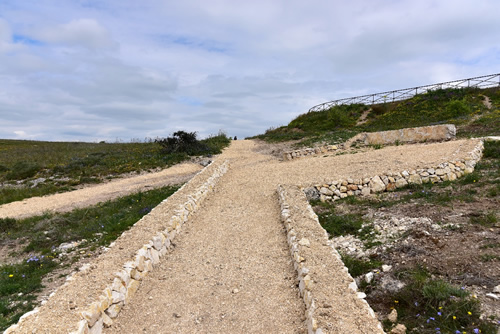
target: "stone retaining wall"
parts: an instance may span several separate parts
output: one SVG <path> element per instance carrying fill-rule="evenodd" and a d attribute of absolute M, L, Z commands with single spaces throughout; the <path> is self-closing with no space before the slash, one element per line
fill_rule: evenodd
<path fill-rule="evenodd" d="M 382 145 L 393 144 L 399 142 L 403 143 L 414 142 L 439 141 L 454 139 L 456 136 L 456 127 L 452 124 L 444 124 L 442 125 L 428 126 L 395 130 L 359 134 L 361 141 L 366 145 Z"/>
<path fill-rule="evenodd" d="M 348 140 L 345 144 L 338 145 L 328 145 L 312 148 L 306 148 L 283 153 L 283 160 L 286 161 L 298 158 L 334 152 L 344 148 L 348 148 L 357 142 L 363 145 L 384 145 L 400 143 L 414 143 L 432 141 L 441 141 L 454 139 L 456 136 L 456 126 L 451 124 L 440 125 L 401 129 L 397 130 L 385 131 L 369 133 L 360 133 Z"/>
<path fill-rule="evenodd" d="M 349 274 L 338 253 L 330 243 L 327 233 L 320 225 L 317 217 L 310 206 L 303 192 L 296 186 L 281 186 L 277 188 L 281 207 L 281 217 L 286 229 L 290 252 L 298 277 L 300 295 L 304 301 L 306 308 L 306 320 L 309 334 L 340 333 L 360 333 L 371 334 L 384 333 L 373 311 L 364 299 L 365 293 L 358 293 L 355 281 Z"/>
<path fill-rule="evenodd" d="M 285 161 L 308 156 L 328 153 L 330 152 L 334 152 L 340 149 L 339 148 L 339 147 L 335 145 L 324 145 L 324 146 L 312 148 L 306 148 L 292 151 L 286 152 L 283 153 L 283 160 L 286 160 Z"/>
<path fill-rule="evenodd" d="M 333 181 L 318 185 L 304 190 L 309 199 L 319 199 L 322 201 L 334 201 L 348 196 L 359 195 L 367 195 L 374 193 L 393 190 L 411 184 L 433 183 L 447 181 L 452 181 L 467 174 L 472 173 L 477 162 L 482 157 L 483 141 L 480 141 L 466 159 L 445 162 L 435 166 L 413 170 L 406 170 L 398 172 L 389 172 L 384 174 L 362 179 L 346 179 Z"/>
<path fill-rule="evenodd" d="M 134 257 L 123 264 L 122 269 L 115 273 L 112 283 L 104 289 L 99 297 L 84 310 L 80 314 L 81 320 L 78 324 L 76 331 L 70 332 L 74 334 L 101 333 L 104 327 L 112 325 L 113 319 L 117 317 L 123 306 L 129 302 L 138 289 L 142 279 L 148 275 L 172 247 L 172 241 L 180 231 L 183 225 L 212 190 L 222 175 L 226 173 L 229 167 L 229 161 L 212 166 L 208 166 L 205 170 L 211 168 L 211 174 L 192 194 L 188 195 L 185 203 L 179 206 L 176 212 L 168 220 L 165 229 L 151 236 L 150 241 L 137 250 Z M 4 333 L 17 333 L 20 324 L 31 319 L 31 315 L 36 314 L 39 309 L 35 309 L 22 317 L 18 323 L 8 328 Z M 156 210 L 161 209 L 162 205 L 167 202 L 168 198 L 150 212 L 147 216 L 154 214 Z M 84 266 L 79 273 L 85 272 L 88 268 Z M 67 279 L 67 284 L 71 284 L 72 276 Z M 177 192 L 181 191 L 187 184 L 184 184 Z"/>

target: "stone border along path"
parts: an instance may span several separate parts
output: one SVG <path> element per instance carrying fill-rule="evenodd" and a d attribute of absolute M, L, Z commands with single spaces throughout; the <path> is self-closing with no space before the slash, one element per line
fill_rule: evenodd
<path fill-rule="evenodd" d="M 322 228 L 303 191 L 297 186 L 281 186 L 277 188 L 281 206 L 282 220 L 287 231 L 287 237 L 294 266 L 298 274 L 299 290 L 306 306 L 306 318 L 308 333 L 384 333 L 380 324 L 371 308 L 364 299 L 367 295 L 357 291 L 357 286 L 341 259 L 340 255 L 333 247 L 329 240 L 327 232 Z M 336 276 L 335 282 L 329 278 Z"/>
<path fill-rule="evenodd" d="M 302 209 L 295 211 L 293 196 L 286 197 L 281 210 L 276 190 L 279 184 L 293 184 L 305 187 L 326 183 L 330 180 L 349 176 L 355 180 L 381 174 L 388 170 L 409 170 L 465 158 L 478 146 L 478 140 L 457 140 L 452 142 L 389 147 L 364 153 L 296 160 L 284 163 L 273 158 L 253 152 L 258 146 L 252 141 L 236 141 L 211 165 L 121 236 L 113 247 L 88 268 L 74 275 L 69 282 L 59 289 L 36 314 L 25 317 L 7 333 L 66 333 L 76 329 L 79 321 L 81 332 L 98 333 L 102 331 L 101 322 L 108 321 L 98 309 L 95 314 L 85 313 L 94 302 L 109 303 L 102 294 L 111 285 L 120 290 L 119 282 L 126 280 L 122 273 L 114 277 L 113 273 L 121 270 L 124 261 L 136 258 L 138 249 L 143 249 L 145 261 L 155 261 L 154 248 L 159 239 L 150 239 L 166 228 L 166 223 L 179 206 L 189 202 L 188 194 L 194 194 L 207 177 L 227 159 L 231 164 L 231 168 L 197 212 L 190 216 L 176 240 L 177 246 L 169 252 L 168 261 L 161 260 L 143 281 L 133 300 L 125 306 L 106 333 L 143 332 L 152 328 L 152 332 L 272 332 L 295 333 L 304 331 L 303 320 L 307 320 L 312 333 L 335 333 L 337 328 L 347 328 L 347 333 L 372 333 L 379 330 L 378 324 L 363 301 L 356 302 L 356 294 L 347 288 L 350 281 L 332 247 L 326 247 L 324 240 L 325 232 L 316 232 L 311 225 L 302 231 L 302 221 L 297 219 L 292 231 L 310 233 L 310 237 L 288 247 L 286 232 L 280 222 L 288 203 L 290 218 L 303 216 Z M 310 270 L 307 275 L 303 269 L 299 274 L 299 286 L 289 280 L 296 264 L 287 253 L 302 250 L 298 258 Z M 351 320 L 338 313 L 327 313 L 328 306 L 352 309 Z M 332 290 L 355 301 L 347 305 L 332 295 Z M 306 210 L 306 219 L 318 226 L 310 210 Z M 111 291 L 111 297 L 120 304 L 122 296 Z M 301 290 L 306 302 L 296 303 Z M 327 275 L 320 270 L 324 265 L 332 270 Z M 90 332 L 87 325 L 96 320 Z M 172 310 L 177 308 L 181 311 L 172 315 Z M 140 267 L 141 260 L 135 259 Z"/>

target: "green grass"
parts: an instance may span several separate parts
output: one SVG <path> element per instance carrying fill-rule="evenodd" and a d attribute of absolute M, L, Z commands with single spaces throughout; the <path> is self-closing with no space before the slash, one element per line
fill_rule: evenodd
<path fill-rule="evenodd" d="M 367 132 L 399 129 L 406 127 L 413 127 L 446 123 L 460 124 L 470 119 L 473 115 L 486 111 L 486 107 L 482 104 L 482 99 L 478 97 L 481 91 L 477 89 L 440 89 L 419 95 L 407 100 L 391 103 L 391 108 L 386 112 L 372 118 L 365 124 L 361 127 Z"/>
<path fill-rule="evenodd" d="M 145 192 L 138 193 L 103 203 L 93 207 L 79 209 L 63 214 L 48 214 L 19 220 L 7 219 L 0 219 L 0 229 L 3 233 L 2 239 L 22 239 L 28 236 L 28 243 L 24 251 L 29 252 L 34 251 L 44 254 L 50 254 L 62 243 L 84 239 L 97 245 L 105 245 L 116 239 L 122 232 L 130 227 L 159 203 L 176 191 L 178 187 L 165 187 Z"/>
<path fill-rule="evenodd" d="M 393 306 L 398 311 L 398 322 L 404 323 L 409 331 L 418 331 L 418 333 L 437 333 L 439 328 L 439 333 L 453 333 L 457 331 L 471 333 L 481 329 L 481 333 L 490 334 L 496 333 L 496 328 L 494 324 L 480 318 L 479 301 L 468 293 L 465 289 L 452 285 L 445 281 L 431 278 L 430 274 L 423 268 L 412 268 L 398 273 L 398 278 L 406 283 L 405 287 L 394 296 Z"/>
<path fill-rule="evenodd" d="M 164 168 L 186 160 L 190 157 L 185 153 L 164 154 L 161 146 L 154 142 L 134 143 L 96 143 L 62 142 L 24 141 L 18 140 L 0 140 L 0 183 L 7 183 L 0 187 L 0 205 L 36 196 L 41 196 L 71 190 L 77 185 L 96 183 L 125 173 L 146 171 L 158 168 Z M 230 139 L 223 132 L 199 141 L 208 149 L 203 154 L 219 154 L 222 149 L 230 144 Z M 35 186 L 30 182 L 37 178 L 47 179 Z"/>
<path fill-rule="evenodd" d="M 382 266 L 382 262 L 374 260 L 368 260 L 358 259 L 349 255 L 345 254 L 340 254 L 343 262 L 352 277 L 357 277 L 368 272 L 373 269 L 379 268 Z"/>
<path fill-rule="evenodd" d="M 469 222 L 472 224 L 476 224 L 487 227 L 493 227 L 498 221 L 498 219 L 495 212 L 484 213 L 482 212 L 478 212 L 469 217 Z"/>
<path fill-rule="evenodd" d="M 339 213 L 335 208 L 335 204 L 327 202 L 323 203 L 319 201 L 311 201 L 311 206 L 320 206 L 321 208 L 318 218 L 321 225 L 328 233 L 330 238 L 350 234 L 358 237 L 362 240 L 369 241 L 373 238 L 373 230 L 370 222 L 364 219 L 362 211 L 356 212 L 354 211 L 350 213 Z M 356 201 L 355 196 L 350 198 L 346 198 L 345 201 Z"/>
<path fill-rule="evenodd" d="M 20 317 L 23 314 L 33 309 L 36 298 L 35 293 L 39 291 L 42 287 L 42 277 L 56 268 L 57 264 L 50 258 L 33 256 L 25 260 L 19 264 L 0 266 L 0 330 L 3 330 L 13 323 L 17 322 Z"/>
<path fill-rule="evenodd" d="M 0 220 L 0 240 L 18 240 L 26 246 L 17 256 L 26 258 L 19 264 L 0 266 L 0 331 L 15 323 L 22 314 L 31 310 L 35 305 L 36 294 L 42 287 L 42 278 L 50 272 L 68 263 L 53 261 L 57 254 L 57 247 L 62 243 L 86 239 L 87 241 L 80 246 L 91 250 L 101 246 L 107 246 L 163 200 L 175 192 L 179 187 L 166 187 L 124 197 L 116 200 L 102 203 L 96 206 L 77 210 L 63 214 L 49 214 L 20 220 L 8 218 Z M 71 265 L 78 258 L 67 259 Z M 28 254 L 38 254 L 29 256 Z"/>
<path fill-rule="evenodd" d="M 469 88 L 453 89 L 441 89 L 418 95 L 406 100 L 369 106 L 360 104 L 335 106 L 327 110 L 319 112 L 309 112 L 298 116 L 287 125 L 267 130 L 264 134 L 253 137 L 273 142 L 300 140 L 299 146 L 311 146 L 315 143 L 322 142 L 330 142 L 334 139 L 340 138 L 342 142 L 360 132 L 369 132 L 390 130 L 447 123 L 453 123 L 459 127 L 458 135 L 464 137 L 491 135 L 497 134 L 500 127 L 500 87 L 484 89 Z M 357 126 L 356 123 L 362 112 L 371 109 L 366 123 Z M 489 97 L 492 103 L 492 107 L 489 111 L 483 103 L 483 95 Z"/>

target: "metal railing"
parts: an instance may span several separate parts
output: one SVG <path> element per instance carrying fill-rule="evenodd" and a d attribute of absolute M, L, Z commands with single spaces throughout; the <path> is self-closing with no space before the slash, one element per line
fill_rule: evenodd
<path fill-rule="evenodd" d="M 416 95 L 439 89 L 460 88 L 472 87 L 473 88 L 485 88 L 489 87 L 500 86 L 500 73 L 483 76 L 447 82 L 398 90 L 360 96 L 335 100 L 319 104 L 309 109 L 309 112 L 316 112 L 326 110 L 338 105 L 359 104 L 373 105 L 380 103 L 393 102 L 408 99 Z"/>

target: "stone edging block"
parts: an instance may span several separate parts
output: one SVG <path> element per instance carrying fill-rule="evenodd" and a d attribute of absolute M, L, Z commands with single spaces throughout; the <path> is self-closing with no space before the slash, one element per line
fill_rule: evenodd
<path fill-rule="evenodd" d="M 288 160 L 292 160 L 297 158 L 309 156 L 313 155 L 324 154 L 330 152 L 334 152 L 340 149 L 337 145 L 324 145 L 324 146 L 312 148 L 307 148 L 285 152 L 283 154 L 283 160 L 287 161 Z"/>
<path fill-rule="evenodd" d="M 481 139 L 466 159 L 445 162 L 435 166 L 413 170 L 406 170 L 399 172 L 390 172 L 363 179 L 347 179 L 332 181 L 309 188 L 304 189 L 309 199 L 319 199 L 324 202 L 327 201 L 335 201 L 348 196 L 359 195 L 367 195 L 380 192 L 393 190 L 411 184 L 434 183 L 446 181 L 453 181 L 462 176 L 472 173 L 476 164 L 480 160 L 484 146 L 483 140 Z"/>
<path fill-rule="evenodd" d="M 281 217 L 286 229 L 288 243 L 294 267 L 298 276 L 299 290 L 306 307 L 305 316 L 309 334 L 342 333 L 384 333 L 373 311 L 364 299 L 364 293 L 358 293 L 355 281 L 349 274 L 338 253 L 332 246 L 326 231 L 320 225 L 317 217 L 310 206 L 302 190 L 296 186 L 285 186 L 279 185 L 277 190 L 281 207 Z"/>

